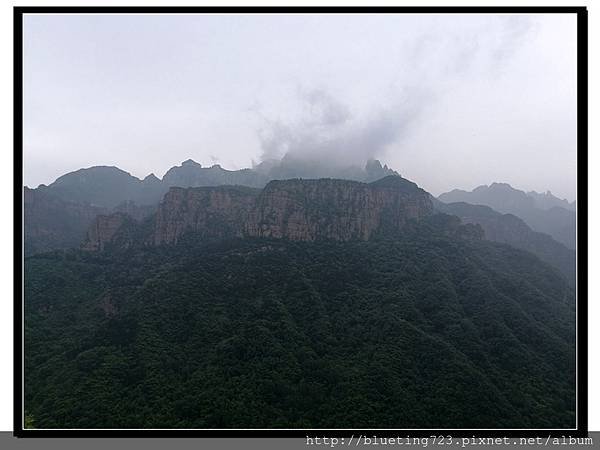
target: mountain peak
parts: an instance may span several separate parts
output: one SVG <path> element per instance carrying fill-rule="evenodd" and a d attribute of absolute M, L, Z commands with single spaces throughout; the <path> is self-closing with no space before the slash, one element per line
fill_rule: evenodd
<path fill-rule="evenodd" d="M 369 170 L 374 169 L 379 170 L 383 169 L 383 168 L 380 161 L 376 159 L 369 159 L 366 164 L 366 170 Z"/>
<path fill-rule="evenodd" d="M 181 163 L 181 166 L 195 166 L 199 168 L 203 167 L 201 165 L 190 158 L 186 160 Z"/>
<path fill-rule="evenodd" d="M 480 186 L 480 188 L 496 189 L 500 190 L 511 191 L 517 191 L 517 189 L 513 188 L 509 183 L 501 182 L 494 182 L 487 186 Z"/>
<path fill-rule="evenodd" d="M 489 186 L 479 186 L 471 192 L 456 190 L 442 194 L 437 199 L 445 203 L 463 202 L 480 205 L 486 205 L 501 213 L 514 215 L 524 220 L 533 230 L 548 234 L 571 249 L 575 248 L 575 223 L 574 205 L 569 204 L 566 200 L 559 200 L 553 196 L 531 192 L 527 193 L 521 190 L 513 188 L 510 184 L 494 182 Z"/>
<path fill-rule="evenodd" d="M 152 183 L 156 182 L 160 182 L 160 179 L 153 173 L 151 173 L 143 179 L 143 182 L 152 182 Z"/>

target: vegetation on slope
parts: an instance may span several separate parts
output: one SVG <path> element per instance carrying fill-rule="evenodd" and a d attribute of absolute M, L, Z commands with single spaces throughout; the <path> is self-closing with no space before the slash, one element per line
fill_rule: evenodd
<path fill-rule="evenodd" d="M 567 427 L 575 425 L 575 363 L 574 294 L 562 276 L 532 255 L 505 245 L 456 236 L 439 215 L 405 229 L 402 236 L 363 242 L 291 242 L 284 240 L 252 239 L 205 243 L 190 235 L 177 246 L 90 253 L 75 250 L 38 255 L 25 260 L 25 407 L 35 427 L 113 428 L 305 428 L 426 427 L 438 428 Z"/>

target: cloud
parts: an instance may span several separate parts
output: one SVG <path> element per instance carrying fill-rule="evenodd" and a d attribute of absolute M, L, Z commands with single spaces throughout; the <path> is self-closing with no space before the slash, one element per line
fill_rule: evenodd
<path fill-rule="evenodd" d="M 334 97 L 329 93 L 322 89 L 303 90 L 299 87 L 298 92 L 299 96 L 309 108 L 309 124 L 311 123 L 318 127 L 325 127 L 341 125 L 351 119 L 351 115 L 348 107 Z"/>
<path fill-rule="evenodd" d="M 347 166 L 356 165 L 363 166 L 367 160 L 384 156 L 387 146 L 398 141 L 409 129 L 410 124 L 417 118 L 425 102 L 420 89 L 406 89 L 387 105 L 380 107 L 369 114 L 361 116 L 352 114 L 350 108 L 323 88 L 310 90 L 299 89 L 297 99 L 300 104 L 300 117 L 290 121 L 272 120 L 261 115 L 262 125 L 258 132 L 259 141 L 261 146 L 261 160 L 266 161 L 286 157 L 298 160 L 317 160 L 329 166 Z"/>
<path fill-rule="evenodd" d="M 324 88 L 296 88 L 296 99 L 300 113 L 296 118 L 271 119 L 260 113 L 260 107 L 256 105 L 252 109 L 261 117 L 261 125 L 258 132 L 262 161 L 275 160 L 286 157 L 298 160 L 316 160 L 323 164 L 342 166 L 356 165 L 363 166 L 367 160 L 385 157 L 387 151 L 392 145 L 401 143 L 403 139 L 411 133 L 411 128 L 422 115 L 447 93 L 471 78 L 476 79 L 483 74 L 496 76 L 502 72 L 502 66 L 508 62 L 525 40 L 525 36 L 532 29 L 531 20 L 525 16 L 495 16 L 470 28 L 447 29 L 445 33 L 425 32 L 413 40 L 411 45 L 403 48 L 403 67 L 389 83 L 390 88 L 384 101 L 373 99 L 378 104 L 367 114 L 364 107 L 351 108 L 347 103 Z"/>

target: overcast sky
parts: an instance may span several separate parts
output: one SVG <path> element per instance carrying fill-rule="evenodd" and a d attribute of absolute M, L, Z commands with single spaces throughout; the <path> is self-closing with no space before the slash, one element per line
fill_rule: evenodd
<path fill-rule="evenodd" d="M 228 169 L 246 168 L 265 158 L 278 158 L 289 152 L 296 156 L 363 165 L 367 158 L 376 157 L 435 195 L 454 188 L 469 189 L 493 182 L 507 182 L 523 190 L 551 191 L 562 198 L 576 199 L 576 15 L 539 15 L 26 15 L 24 22 L 24 172 L 26 185 L 48 184 L 65 172 L 96 165 L 115 165 L 141 178 L 153 172 L 160 178 L 171 167 L 189 158 L 207 166 L 217 163 Z"/>

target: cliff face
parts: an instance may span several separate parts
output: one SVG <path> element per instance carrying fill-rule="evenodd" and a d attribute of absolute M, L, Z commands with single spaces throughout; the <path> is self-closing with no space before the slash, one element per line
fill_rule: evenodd
<path fill-rule="evenodd" d="M 261 190 L 234 186 L 225 186 L 223 187 L 191 188 L 171 188 L 160 204 L 156 213 L 154 231 L 147 242 L 157 245 L 176 242 L 180 236 L 189 231 L 200 233 L 203 237 L 216 238 L 243 236 L 244 224 L 250 212 L 254 205 Z"/>
<path fill-rule="evenodd" d="M 137 221 L 141 221 L 155 213 L 157 205 L 139 205 L 133 201 L 126 201 L 116 206 L 112 211 L 116 213 L 118 212 L 126 214 L 132 218 Z"/>
<path fill-rule="evenodd" d="M 101 215 L 97 216 L 88 230 L 86 238 L 81 249 L 94 251 L 103 250 L 107 244 L 113 242 L 118 234 L 122 235 L 125 230 L 126 226 L 131 224 L 132 220 L 128 215 L 120 212 L 119 212 L 108 215 Z"/>
<path fill-rule="evenodd" d="M 140 239 L 145 245 L 157 245 L 175 243 L 186 233 L 193 232 L 205 238 L 248 237 L 266 237 L 305 241 L 326 240 L 367 240 L 376 234 L 398 231 L 411 219 L 417 219 L 433 214 L 433 206 L 428 194 L 414 184 L 397 176 L 391 176 L 370 184 L 344 180 L 325 179 L 272 181 L 262 190 L 236 186 L 228 186 L 197 188 L 171 188 L 160 204 L 153 219 L 154 223 Z M 112 226 L 117 225 L 120 219 L 108 223 L 105 216 L 92 226 L 91 242 L 98 242 L 85 248 L 92 250 L 104 248 L 106 238 L 111 241 L 113 233 Z"/>
<path fill-rule="evenodd" d="M 388 186 L 374 183 L 368 184 L 343 180 L 322 179 L 318 180 L 291 180 L 270 182 L 260 195 L 255 208 L 252 209 L 244 231 L 249 236 L 283 238 L 294 240 L 311 241 L 322 239 L 342 240 L 367 240 L 374 234 L 381 231 L 401 229 L 408 219 L 423 217 L 432 213 L 432 205 L 426 193 L 413 185 L 413 189 L 403 189 L 401 185 L 392 183 Z"/>
<path fill-rule="evenodd" d="M 64 200 L 43 189 L 30 189 L 24 186 L 24 218 L 25 252 L 26 256 L 53 250 L 79 247 L 83 241 L 85 247 L 91 242 L 95 242 L 98 235 L 98 243 L 103 242 L 107 239 L 111 240 L 113 236 L 107 237 L 106 233 L 93 234 L 90 242 L 90 233 L 97 233 L 93 230 L 105 229 L 107 217 L 112 213 L 120 213 L 131 218 L 136 221 L 142 221 L 155 212 L 157 206 L 149 205 L 139 205 L 132 201 L 124 202 L 111 209 L 86 203 Z M 104 216 L 99 219 L 95 219 L 99 216 Z"/>
<path fill-rule="evenodd" d="M 88 204 L 66 201 L 41 190 L 24 188 L 24 222 L 25 256 L 58 248 L 77 247 L 85 236 L 87 227 L 97 215 L 107 213 L 107 209 Z"/>

